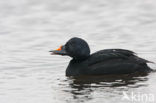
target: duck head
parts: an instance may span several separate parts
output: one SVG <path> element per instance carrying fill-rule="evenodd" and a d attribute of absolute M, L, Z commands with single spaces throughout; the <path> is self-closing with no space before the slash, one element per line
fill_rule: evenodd
<path fill-rule="evenodd" d="M 80 38 L 76 37 L 72 38 L 68 41 L 67 41 L 65 45 L 60 46 L 58 49 L 50 51 L 52 55 L 66 55 L 71 57 L 76 60 L 82 60 L 88 58 L 90 55 L 90 49 L 87 42 L 84 40 Z"/>

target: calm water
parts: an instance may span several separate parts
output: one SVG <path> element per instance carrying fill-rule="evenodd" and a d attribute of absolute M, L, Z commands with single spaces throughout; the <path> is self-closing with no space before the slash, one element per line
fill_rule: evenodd
<path fill-rule="evenodd" d="M 52 56 L 48 51 L 56 48 L 63 44 L 69 39 L 74 36 L 81 37 L 87 40 L 93 53 L 94 52 L 101 49 L 110 48 L 121 48 L 133 50 L 138 53 L 138 55 L 149 60 L 156 62 L 156 1 L 154 0 L 0 0 L 0 78 L 0 103 L 81 103 L 99 103 L 103 102 L 108 103 L 133 103 L 131 102 L 144 103 L 140 100 L 122 99 L 125 92 L 130 97 L 133 92 L 136 95 L 141 95 L 146 94 L 150 100 L 149 95 L 153 95 L 156 102 L 156 91 L 155 87 L 156 83 L 156 73 L 151 73 L 147 75 L 141 75 L 117 77 L 91 77 L 69 78 L 65 76 L 65 70 L 71 58 L 70 57 Z M 156 69 L 156 64 L 148 64 L 154 69 Z M 154 103 L 154 101 L 147 100 L 146 103 Z"/>

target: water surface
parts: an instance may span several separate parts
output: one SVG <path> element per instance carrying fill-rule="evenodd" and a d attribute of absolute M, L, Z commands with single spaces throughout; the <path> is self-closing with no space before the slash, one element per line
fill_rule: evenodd
<path fill-rule="evenodd" d="M 137 52 L 139 56 L 154 62 L 156 61 L 156 19 L 156 0 L 87 0 L 33 0 L 6 0 L 4 1 L 0 0 L 0 51 L 0 103 L 82 103 L 99 103 L 103 102 L 108 103 L 132 103 L 132 100 L 122 100 L 124 90 L 129 96 L 131 93 L 152 94 L 154 95 L 156 101 L 156 91 L 155 87 L 156 83 L 156 77 L 155 73 L 140 75 L 117 77 L 90 77 L 70 78 L 65 76 L 65 70 L 71 58 L 69 57 L 53 56 L 48 53 L 49 50 L 54 49 L 65 43 L 69 39 L 76 36 L 86 39 L 90 46 L 92 53 L 101 49 L 112 48 L 120 48 L 129 49 Z M 155 69 L 156 68 L 155 64 L 149 64 L 151 68 Z M 137 101 L 138 103 L 142 103 L 142 101 Z M 146 102 L 150 103 L 150 101 Z"/>

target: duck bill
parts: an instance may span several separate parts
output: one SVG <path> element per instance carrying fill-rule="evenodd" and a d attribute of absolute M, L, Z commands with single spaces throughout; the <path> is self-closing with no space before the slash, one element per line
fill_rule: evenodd
<path fill-rule="evenodd" d="M 62 47 L 57 48 L 59 49 L 48 51 L 51 52 L 51 55 L 67 55 L 66 51 L 65 50 L 64 46 L 60 46 Z"/>

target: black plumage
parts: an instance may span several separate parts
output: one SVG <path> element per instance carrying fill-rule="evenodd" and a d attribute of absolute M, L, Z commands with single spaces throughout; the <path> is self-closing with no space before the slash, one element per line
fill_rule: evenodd
<path fill-rule="evenodd" d="M 150 67 L 146 64 L 151 62 L 139 57 L 133 52 L 129 50 L 121 49 L 109 49 L 101 50 L 90 55 L 90 50 L 88 45 L 87 42 L 80 38 L 75 38 L 77 37 L 70 39 L 62 48 L 59 52 L 58 50 L 50 51 L 54 54 L 63 55 L 67 55 L 72 57 L 73 58 L 70 62 L 66 70 L 66 75 L 69 76 L 89 75 L 100 75 L 119 74 L 129 74 L 139 72 L 149 72 L 151 71 Z"/>

